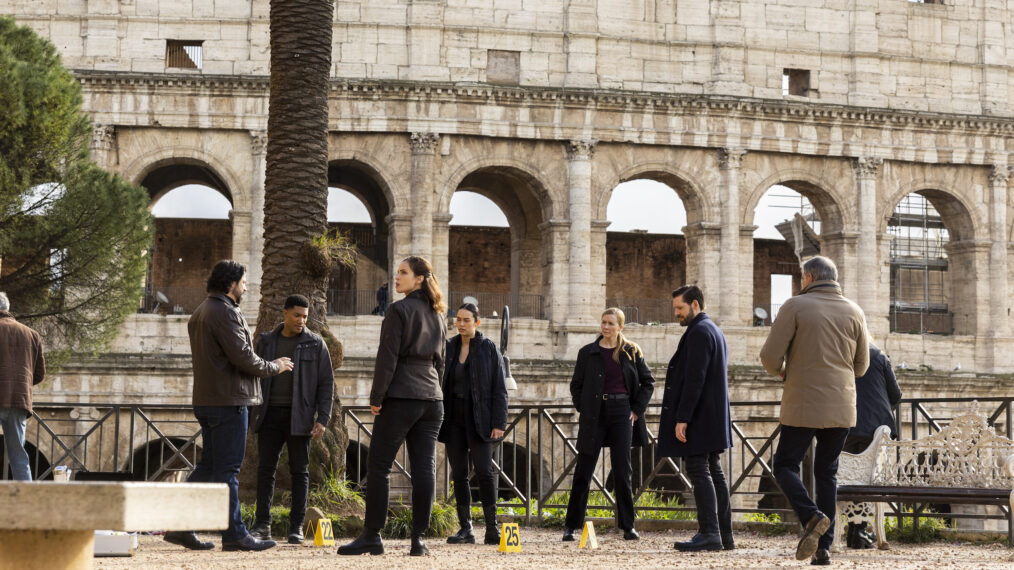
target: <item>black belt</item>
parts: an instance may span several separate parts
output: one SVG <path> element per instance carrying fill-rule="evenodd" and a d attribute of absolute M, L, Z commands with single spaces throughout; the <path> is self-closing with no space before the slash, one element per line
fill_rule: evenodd
<path fill-rule="evenodd" d="M 626 392 L 621 394 L 602 394 L 602 400 L 624 400 L 629 399 L 629 396 Z"/>

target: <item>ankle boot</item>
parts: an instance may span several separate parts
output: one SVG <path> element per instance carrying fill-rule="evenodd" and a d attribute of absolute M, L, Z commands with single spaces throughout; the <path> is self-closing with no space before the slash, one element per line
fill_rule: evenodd
<path fill-rule="evenodd" d="M 491 545 L 499 545 L 501 538 L 499 529 L 496 518 L 496 505 L 484 506 L 483 508 L 485 523 L 485 531 L 484 544 Z"/>
<path fill-rule="evenodd" d="M 455 535 L 448 537 L 447 544 L 474 544 L 475 542 L 470 515 L 470 505 L 457 506 L 457 513 L 460 529 Z"/>
<path fill-rule="evenodd" d="M 430 552 L 424 542 L 422 535 L 413 535 L 411 541 L 410 556 L 424 556 L 429 555 Z"/>
<path fill-rule="evenodd" d="M 364 529 L 363 533 L 350 543 L 338 547 L 337 552 L 340 555 L 360 555 L 364 554 L 379 555 L 384 554 L 384 547 L 379 533 L 379 529 Z"/>

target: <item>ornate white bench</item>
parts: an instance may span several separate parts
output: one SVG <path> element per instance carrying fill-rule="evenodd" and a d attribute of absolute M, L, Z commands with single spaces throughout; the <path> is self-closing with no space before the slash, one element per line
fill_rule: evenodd
<path fill-rule="evenodd" d="M 1014 546 L 1014 441 L 997 434 L 984 418 L 976 414 L 958 416 L 940 432 L 912 441 L 892 441 L 888 425 L 878 428 L 869 447 L 860 454 L 842 453 L 839 460 L 837 507 L 839 517 L 835 529 L 835 548 L 840 547 L 844 522 L 872 521 L 879 548 L 887 548 L 884 527 L 884 502 L 997 505 L 1008 507 L 1008 540 Z"/>

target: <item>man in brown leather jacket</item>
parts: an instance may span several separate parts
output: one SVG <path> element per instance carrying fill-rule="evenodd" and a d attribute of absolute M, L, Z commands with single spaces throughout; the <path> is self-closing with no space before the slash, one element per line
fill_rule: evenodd
<path fill-rule="evenodd" d="M 207 281 L 208 298 L 195 309 L 188 324 L 194 376 L 193 399 L 194 414 L 201 426 L 203 445 L 201 458 L 188 481 L 193 482 L 222 482 L 228 484 L 230 492 L 228 529 L 222 532 L 223 550 L 264 550 L 275 545 L 274 541 L 256 539 L 249 534 L 241 518 L 238 496 L 238 474 L 244 459 L 248 424 L 248 406 L 261 404 L 261 390 L 259 377 L 273 376 L 292 369 L 291 359 L 283 357 L 272 361 L 263 360 L 255 352 L 247 323 L 239 307 L 239 303 L 246 289 L 246 268 L 238 262 L 226 260 L 217 263 Z M 213 549 L 213 543 L 200 541 L 194 532 L 167 532 L 164 540 L 196 550 Z"/>

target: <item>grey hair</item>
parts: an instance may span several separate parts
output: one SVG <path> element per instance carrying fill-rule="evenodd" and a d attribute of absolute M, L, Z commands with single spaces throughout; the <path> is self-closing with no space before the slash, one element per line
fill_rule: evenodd
<path fill-rule="evenodd" d="M 10 307 L 10 303 L 8 298 L 5 292 L 0 292 L 0 311 L 9 311 Z"/>
<path fill-rule="evenodd" d="M 835 263 L 829 258 L 822 256 L 815 256 L 805 261 L 802 265 L 802 275 L 810 274 L 814 281 L 837 281 L 838 272 Z"/>

